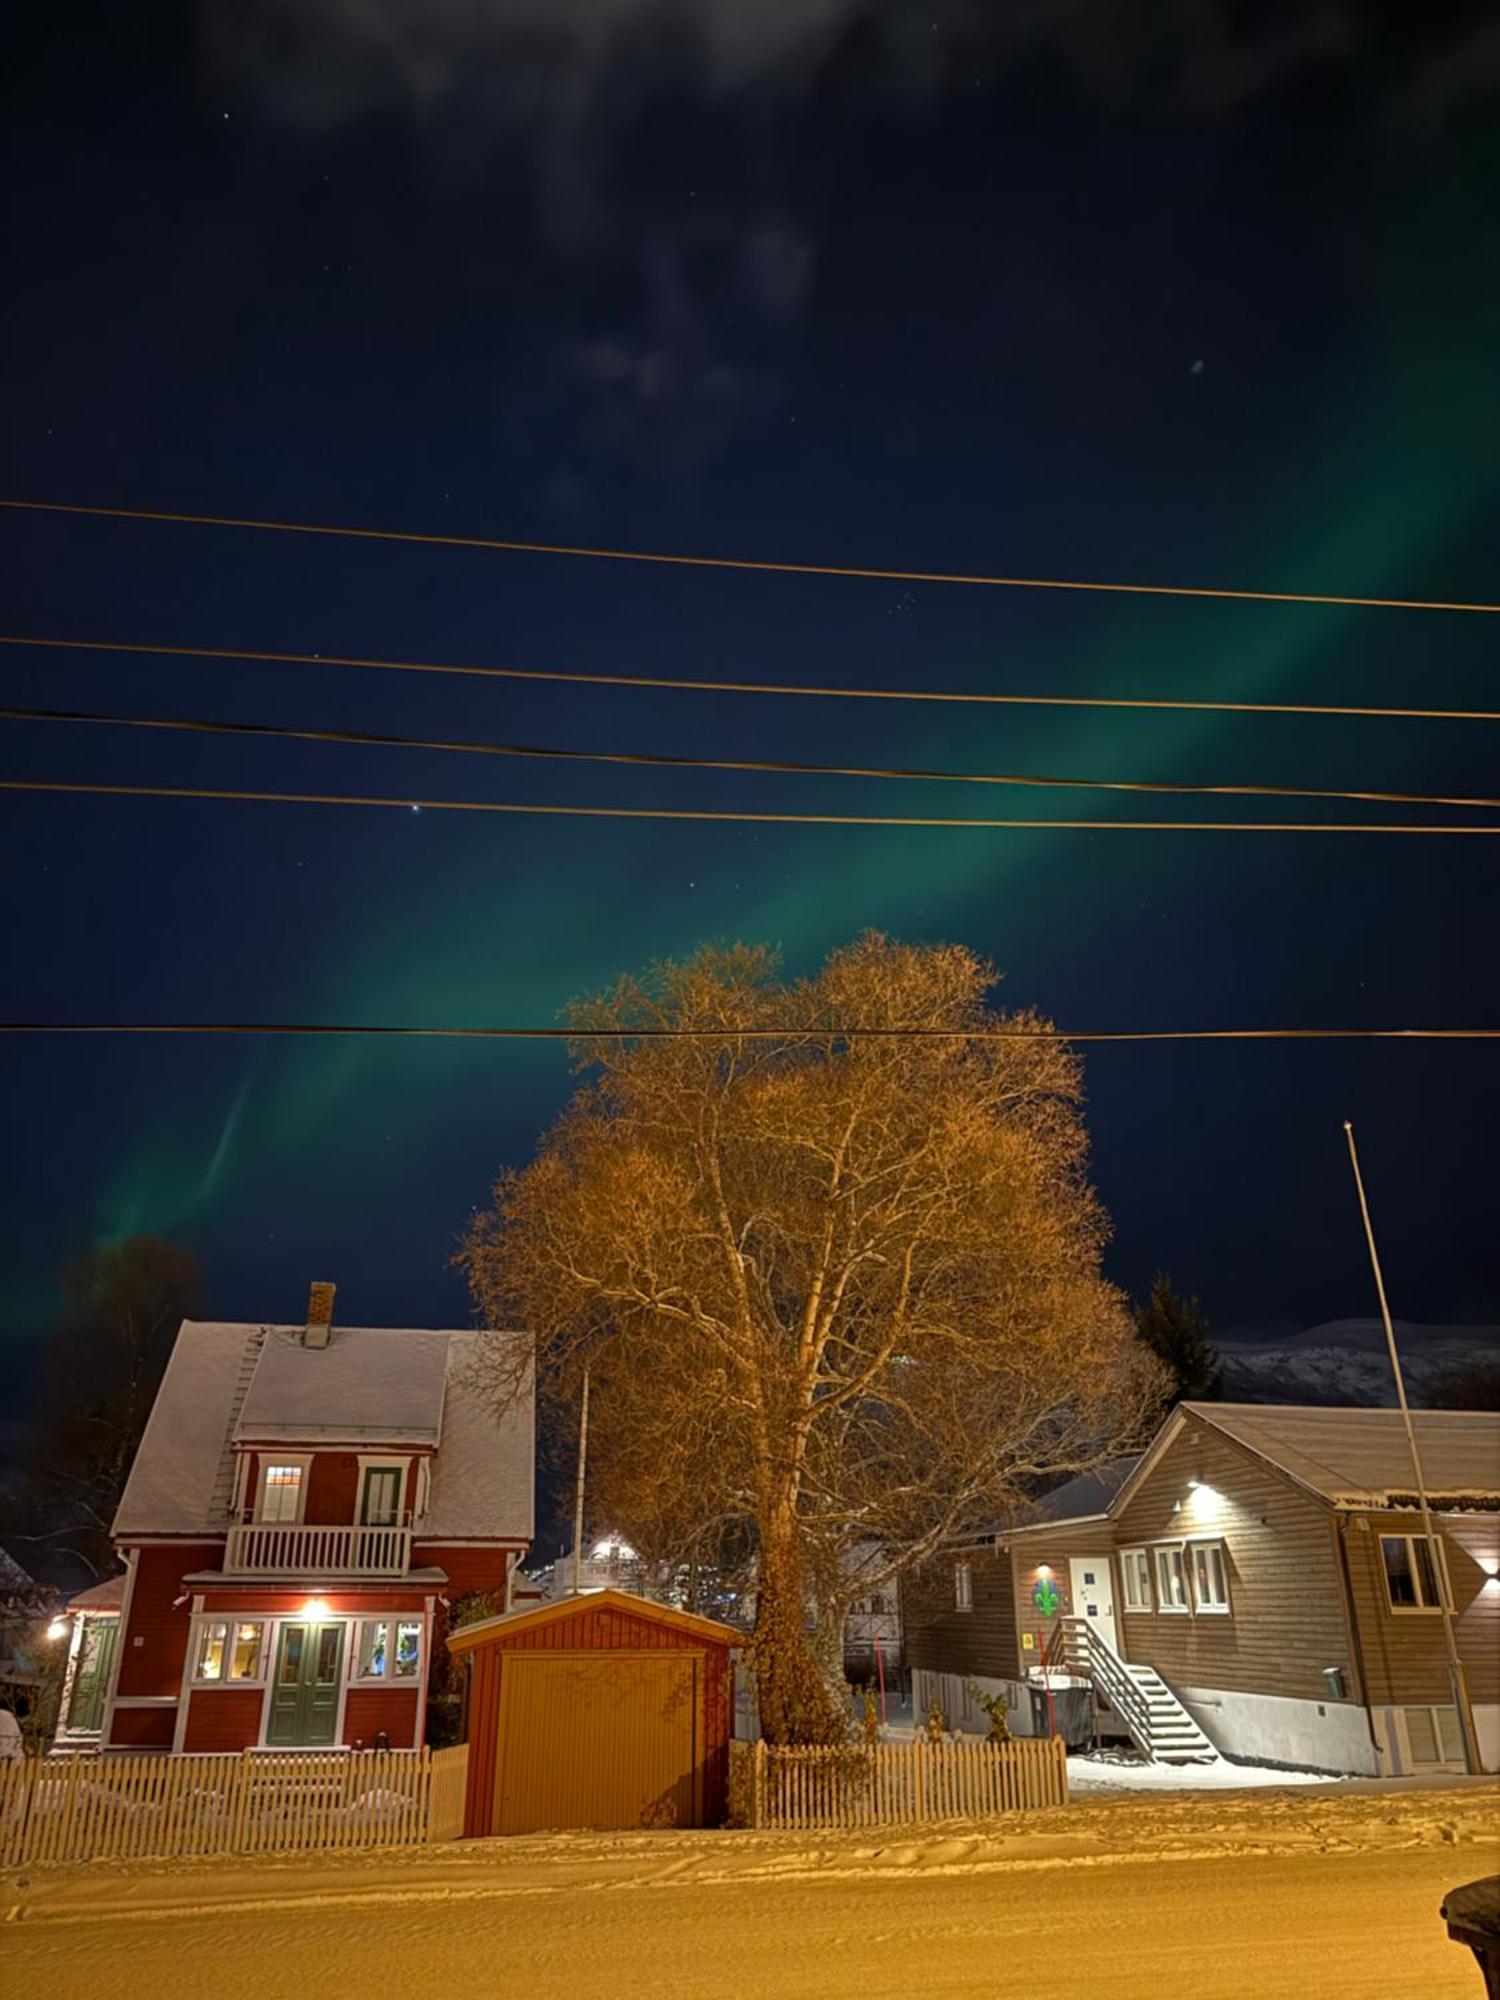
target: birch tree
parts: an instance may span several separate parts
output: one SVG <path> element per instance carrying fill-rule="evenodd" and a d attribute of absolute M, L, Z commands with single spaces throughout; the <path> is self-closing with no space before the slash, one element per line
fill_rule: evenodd
<path fill-rule="evenodd" d="M 875 1539 L 895 1572 L 1025 1501 L 1052 1477 L 1086 1468 L 1132 1441 L 1159 1403 L 1161 1378 L 1134 1335 L 1126 1300 L 1100 1275 L 1107 1220 L 1087 1180 L 1079 1060 L 1043 1018 L 993 1009 L 994 969 L 960 946 L 910 947 L 868 934 L 807 979 L 783 979 L 773 953 L 746 946 L 712 947 L 619 984 L 570 1011 L 583 1083 L 526 1168 L 505 1174 L 467 1232 L 459 1258 L 485 1325 L 528 1329 L 527 1343 L 495 1342 L 486 1362 L 501 1400 L 533 1366 L 542 1399 L 571 1408 L 584 1366 L 591 1368 L 591 1454 L 608 1484 L 611 1520 L 639 1547 L 748 1541 L 756 1556 L 755 1666 L 763 1732 L 773 1743 L 831 1741 L 844 1724 L 825 1669 L 849 1594 L 879 1587 L 881 1572 L 841 1577 L 842 1551 Z"/>

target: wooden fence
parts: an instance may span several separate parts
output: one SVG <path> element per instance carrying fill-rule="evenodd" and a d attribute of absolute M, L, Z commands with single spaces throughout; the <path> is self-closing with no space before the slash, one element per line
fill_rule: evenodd
<path fill-rule="evenodd" d="M 461 1829 L 468 1746 L 436 1751 L 73 1756 L 0 1764 L 0 1863 L 6 1866 L 79 1860 L 328 1851 L 418 1844 L 455 1837 Z"/>
<path fill-rule="evenodd" d="M 1016 1739 L 1010 1744 L 919 1740 L 831 1748 L 774 1748 L 761 1742 L 753 1746 L 752 1819 L 757 1827 L 779 1829 L 835 1829 L 898 1825 L 985 1816 L 1067 1804 L 1066 1748 L 1061 1739 Z"/>

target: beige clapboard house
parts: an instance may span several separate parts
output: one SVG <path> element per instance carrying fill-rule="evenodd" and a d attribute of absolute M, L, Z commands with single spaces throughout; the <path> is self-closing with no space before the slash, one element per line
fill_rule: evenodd
<path fill-rule="evenodd" d="M 1435 1561 L 1424 1542 L 1405 1434 L 1395 1410 L 1185 1403 L 1172 1412 L 1148 1452 L 1058 1489 L 1027 1522 L 1007 1525 L 908 1582 L 905 1635 L 919 1712 L 935 1699 L 957 1727 L 981 1726 L 971 1690 L 1012 1689 L 1014 1727 L 1047 1728 L 1050 1717 L 1037 1687 L 1090 1690 L 1100 1726 L 1168 1762 L 1225 1756 L 1359 1774 L 1463 1768 L 1462 1752 L 1442 1630 L 1440 1593 L 1446 1593 L 1468 1681 L 1484 1768 L 1500 1769 L 1500 1415 L 1421 1411 L 1414 1419 L 1439 1547 Z"/>

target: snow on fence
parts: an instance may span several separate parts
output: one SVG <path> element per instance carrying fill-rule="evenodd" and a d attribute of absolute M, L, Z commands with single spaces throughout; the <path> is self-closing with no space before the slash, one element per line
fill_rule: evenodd
<path fill-rule="evenodd" d="M 1066 1747 L 1060 1738 L 1016 1740 L 1006 1744 L 918 1740 L 828 1748 L 778 1748 L 757 1742 L 753 1763 L 753 1824 L 776 1829 L 834 1829 L 919 1823 L 1067 1804 Z"/>
<path fill-rule="evenodd" d="M 414 1845 L 454 1837 L 461 1829 L 467 1745 L 446 1750 L 75 1756 L 0 1764 L 0 1864 L 9 1865 L 105 1858 L 145 1859 Z"/>

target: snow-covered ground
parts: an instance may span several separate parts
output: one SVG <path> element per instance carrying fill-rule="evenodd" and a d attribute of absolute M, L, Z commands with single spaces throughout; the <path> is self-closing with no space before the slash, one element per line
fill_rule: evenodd
<path fill-rule="evenodd" d="M 1221 1758 L 1211 1763 L 1179 1765 L 1151 1763 L 1127 1755 L 1106 1752 L 1068 1757 L 1069 1789 L 1072 1794 L 1106 1791 L 1220 1791 L 1272 1786 L 1324 1786 L 1340 1782 L 1323 1774 L 1230 1762 Z"/>
<path fill-rule="evenodd" d="M 1417 2000 L 1480 2000 L 1473 1961 L 1448 1941 L 1437 1913 L 1444 1890 L 1496 1869 L 1500 1785 L 1467 1781 L 1436 1789 L 1277 1789 L 1100 1797 L 1065 1808 L 976 1824 L 838 1835 L 739 1833 L 563 1835 L 464 1844 L 420 1853 L 42 1869 L 0 1880 L 0 1991 L 63 2000 L 176 2000 L 177 1995 L 244 1993 L 266 2000 L 366 1994 L 446 1994 L 506 2000 L 841 2000 L 872 1992 L 900 2000 L 1026 2000 L 1039 1993 L 1108 1995 L 1108 2000 Z"/>

